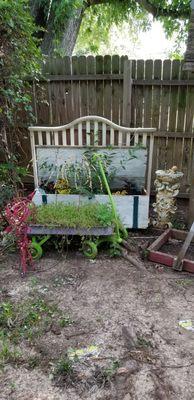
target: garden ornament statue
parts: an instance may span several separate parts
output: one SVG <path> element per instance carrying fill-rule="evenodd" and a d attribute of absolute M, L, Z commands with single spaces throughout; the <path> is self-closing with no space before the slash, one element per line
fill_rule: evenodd
<path fill-rule="evenodd" d="M 156 179 L 154 183 L 156 190 L 156 201 L 153 205 L 155 211 L 157 215 L 156 221 L 154 221 L 154 225 L 160 228 L 171 227 L 172 225 L 171 221 L 172 215 L 177 211 L 176 202 L 176 196 L 178 195 L 180 188 L 180 183 L 182 176 L 183 178 L 183 173 L 179 171 L 175 165 L 171 169 L 167 170 L 156 170 Z"/>

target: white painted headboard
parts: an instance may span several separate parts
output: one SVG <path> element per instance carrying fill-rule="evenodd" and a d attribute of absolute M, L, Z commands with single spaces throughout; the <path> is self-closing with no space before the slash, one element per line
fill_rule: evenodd
<path fill-rule="evenodd" d="M 35 126 L 29 127 L 31 144 L 33 166 L 35 187 L 39 186 L 38 185 L 37 156 L 37 149 L 40 148 L 50 147 L 65 148 L 71 147 L 81 148 L 90 146 L 97 149 L 110 147 L 114 149 L 129 148 L 135 148 L 137 145 L 149 148 L 148 149 L 147 174 L 146 185 L 147 194 L 150 194 L 151 181 L 152 163 L 155 128 L 132 128 L 120 126 L 105 118 L 98 116 L 85 116 L 77 119 L 66 125 L 53 127 Z"/>

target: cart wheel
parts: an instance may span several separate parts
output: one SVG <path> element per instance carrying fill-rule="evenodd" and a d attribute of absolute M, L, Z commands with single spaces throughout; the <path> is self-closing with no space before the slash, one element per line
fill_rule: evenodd
<path fill-rule="evenodd" d="M 97 247 L 97 246 L 93 241 L 87 240 L 83 242 L 82 249 L 83 253 L 85 256 L 86 257 L 91 259 L 95 259 L 97 255 L 98 252 Z"/>
<path fill-rule="evenodd" d="M 37 260 L 41 258 L 43 253 L 43 252 L 42 248 L 40 244 L 34 241 L 32 241 L 30 245 L 30 249 L 31 255 L 34 260 Z"/>

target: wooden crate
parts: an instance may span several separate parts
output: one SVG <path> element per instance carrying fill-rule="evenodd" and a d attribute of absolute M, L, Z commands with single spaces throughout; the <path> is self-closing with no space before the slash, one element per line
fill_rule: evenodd
<path fill-rule="evenodd" d="M 184 241 L 185 240 L 188 233 L 188 232 L 178 230 L 174 229 L 168 229 L 153 242 L 148 248 L 149 254 L 148 258 L 151 261 L 165 265 L 169 267 L 173 267 L 173 264 L 175 260 L 175 256 L 160 251 L 161 247 L 171 238 Z M 194 261 L 184 258 L 182 262 L 183 262 L 183 271 L 194 273 Z"/>

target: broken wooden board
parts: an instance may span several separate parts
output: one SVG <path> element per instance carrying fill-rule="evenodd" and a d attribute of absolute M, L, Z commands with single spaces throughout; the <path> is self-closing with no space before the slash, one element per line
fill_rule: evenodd
<path fill-rule="evenodd" d="M 178 271 L 182 271 L 183 265 L 182 261 L 183 261 L 184 256 L 185 256 L 191 242 L 194 236 L 194 221 L 189 231 L 181 249 L 177 257 L 174 258 L 173 267 L 173 269 Z"/>
<path fill-rule="evenodd" d="M 173 256 L 172 254 L 166 253 L 161 251 L 162 246 L 167 243 L 169 239 L 174 239 L 178 240 L 185 241 L 188 235 L 188 232 L 183 231 L 174 229 L 168 229 L 159 236 L 148 248 L 148 259 L 156 263 L 162 264 L 169 267 L 173 267 L 174 263 L 177 258 L 177 256 Z M 194 260 L 187 259 L 184 254 L 182 261 L 182 270 L 185 271 L 189 272 L 194 273 Z M 193 236 L 190 242 L 194 243 L 194 236 Z"/>

